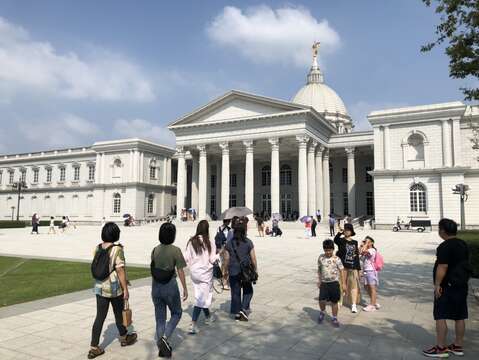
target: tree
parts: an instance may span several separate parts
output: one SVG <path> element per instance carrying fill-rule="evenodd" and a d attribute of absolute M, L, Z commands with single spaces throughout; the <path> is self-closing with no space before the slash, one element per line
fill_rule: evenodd
<path fill-rule="evenodd" d="M 441 15 L 439 25 L 437 25 L 435 32 L 437 36 L 436 40 L 421 47 L 421 52 L 429 52 L 437 45 L 447 42 L 445 51 L 449 58 L 449 73 L 450 77 L 458 79 L 464 79 L 468 77 L 479 78 L 479 0 L 422 0 L 428 7 L 435 3 L 437 4 L 435 12 Z M 479 100 L 479 87 L 465 87 L 460 89 L 464 94 L 466 100 Z"/>

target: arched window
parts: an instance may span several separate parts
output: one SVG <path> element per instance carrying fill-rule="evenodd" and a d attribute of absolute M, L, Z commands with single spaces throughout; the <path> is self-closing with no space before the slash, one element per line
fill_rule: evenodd
<path fill-rule="evenodd" d="M 292 185 L 292 171 L 290 166 L 288 165 L 283 165 L 280 170 L 280 185 Z"/>
<path fill-rule="evenodd" d="M 425 186 L 421 184 L 415 184 L 410 187 L 410 211 L 413 212 L 425 212 L 427 211 L 426 190 Z"/>
<path fill-rule="evenodd" d="M 423 137 L 419 134 L 417 133 L 413 133 L 415 134 L 410 135 L 408 139 L 408 145 L 409 150 L 408 155 L 408 160 L 411 161 L 424 160 L 424 141 Z"/>
<path fill-rule="evenodd" d="M 119 214 L 121 211 L 121 196 L 119 193 L 115 193 L 113 196 L 113 213 L 115 214 Z"/>
<path fill-rule="evenodd" d="M 154 195 L 152 194 L 150 194 L 147 199 L 147 213 L 152 214 L 154 210 Z"/>
<path fill-rule="evenodd" d="M 157 175 L 156 161 L 155 160 L 151 160 L 150 163 L 149 171 L 150 175 L 150 180 L 155 180 Z"/>
<path fill-rule="evenodd" d="M 271 184 L 271 170 L 270 166 L 264 166 L 262 169 L 262 186 L 270 186 Z"/>
<path fill-rule="evenodd" d="M 120 159 L 115 159 L 113 163 L 113 174 L 112 174 L 114 178 L 119 178 L 121 177 L 121 173 L 122 163 Z"/>

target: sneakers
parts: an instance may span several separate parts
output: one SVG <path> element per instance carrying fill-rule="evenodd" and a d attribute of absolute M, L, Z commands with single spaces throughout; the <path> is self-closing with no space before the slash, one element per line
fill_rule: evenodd
<path fill-rule="evenodd" d="M 337 318 L 333 317 L 332 321 L 333 327 L 338 328 L 340 327 L 340 324 Z"/>
<path fill-rule="evenodd" d="M 197 333 L 198 331 L 196 325 L 193 323 L 191 323 L 189 328 L 189 332 L 188 333 L 192 335 L 198 334 Z"/>
<path fill-rule="evenodd" d="M 372 312 L 376 311 L 377 308 L 373 305 L 369 305 L 365 307 L 364 306 L 363 311 L 368 312 Z"/>
<path fill-rule="evenodd" d="M 442 358 L 448 358 L 449 356 L 449 351 L 448 347 L 441 348 L 437 346 L 433 346 L 433 347 L 429 349 L 423 350 L 423 355 L 427 357 Z"/>
<path fill-rule="evenodd" d="M 351 308 L 351 312 L 353 313 L 357 313 L 358 312 L 357 310 L 357 306 L 356 304 L 352 304 Z"/>
<path fill-rule="evenodd" d="M 208 317 L 206 317 L 204 321 L 205 325 L 210 325 L 212 323 L 216 321 L 216 317 L 215 315 L 211 315 Z"/>
<path fill-rule="evenodd" d="M 458 346 L 453 343 L 447 347 L 448 352 L 454 354 L 452 355 L 460 356 L 464 356 L 464 351 L 462 346 Z"/>
<path fill-rule="evenodd" d="M 129 346 L 133 344 L 137 341 L 137 334 L 135 333 L 131 333 L 133 334 L 128 334 L 124 336 L 120 336 L 120 343 L 122 347 L 127 346 Z"/>
<path fill-rule="evenodd" d="M 318 323 L 320 323 L 320 325 L 323 321 L 325 317 L 325 313 L 321 311 L 318 319 Z"/>
<path fill-rule="evenodd" d="M 377 303 L 374 305 L 376 309 L 377 310 L 381 309 L 381 305 L 378 303 Z"/>
<path fill-rule="evenodd" d="M 158 356 L 162 358 L 171 358 L 172 354 L 172 349 L 166 338 L 166 337 L 163 336 L 160 340 L 158 345 L 159 349 L 159 351 Z"/>
<path fill-rule="evenodd" d="M 238 319 L 241 321 L 243 321 L 247 322 L 249 320 L 247 315 L 245 311 L 241 310 L 239 313 L 240 318 Z"/>

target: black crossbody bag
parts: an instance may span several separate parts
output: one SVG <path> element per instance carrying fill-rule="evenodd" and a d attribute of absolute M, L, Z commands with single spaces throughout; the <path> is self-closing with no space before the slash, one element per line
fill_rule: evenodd
<path fill-rule="evenodd" d="M 173 277 L 175 273 L 175 269 L 171 270 L 165 270 L 158 268 L 156 268 L 154 258 L 154 250 L 156 249 L 153 249 L 151 256 L 150 271 L 152 276 L 154 280 L 161 284 L 165 284 L 169 282 Z"/>
<path fill-rule="evenodd" d="M 232 239 L 232 247 L 235 254 L 235 256 L 240 266 L 240 279 L 242 283 L 255 283 L 258 279 L 258 275 L 256 269 L 254 265 L 250 259 L 246 259 L 242 261 L 240 259 L 234 244 L 234 242 Z"/>

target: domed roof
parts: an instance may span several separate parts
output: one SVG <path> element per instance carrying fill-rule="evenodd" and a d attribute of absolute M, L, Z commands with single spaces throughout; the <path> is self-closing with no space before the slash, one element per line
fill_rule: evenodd
<path fill-rule="evenodd" d="M 339 121 L 344 122 L 346 126 L 352 123 L 351 118 L 342 100 L 334 90 L 324 83 L 323 75 L 318 65 L 317 60 L 319 46 L 319 42 L 313 45 L 313 61 L 307 79 L 307 84 L 300 89 L 293 98 L 292 101 L 299 104 L 313 107 L 317 112 L 325 114 L 325 118 L 335 123 Z"/>

